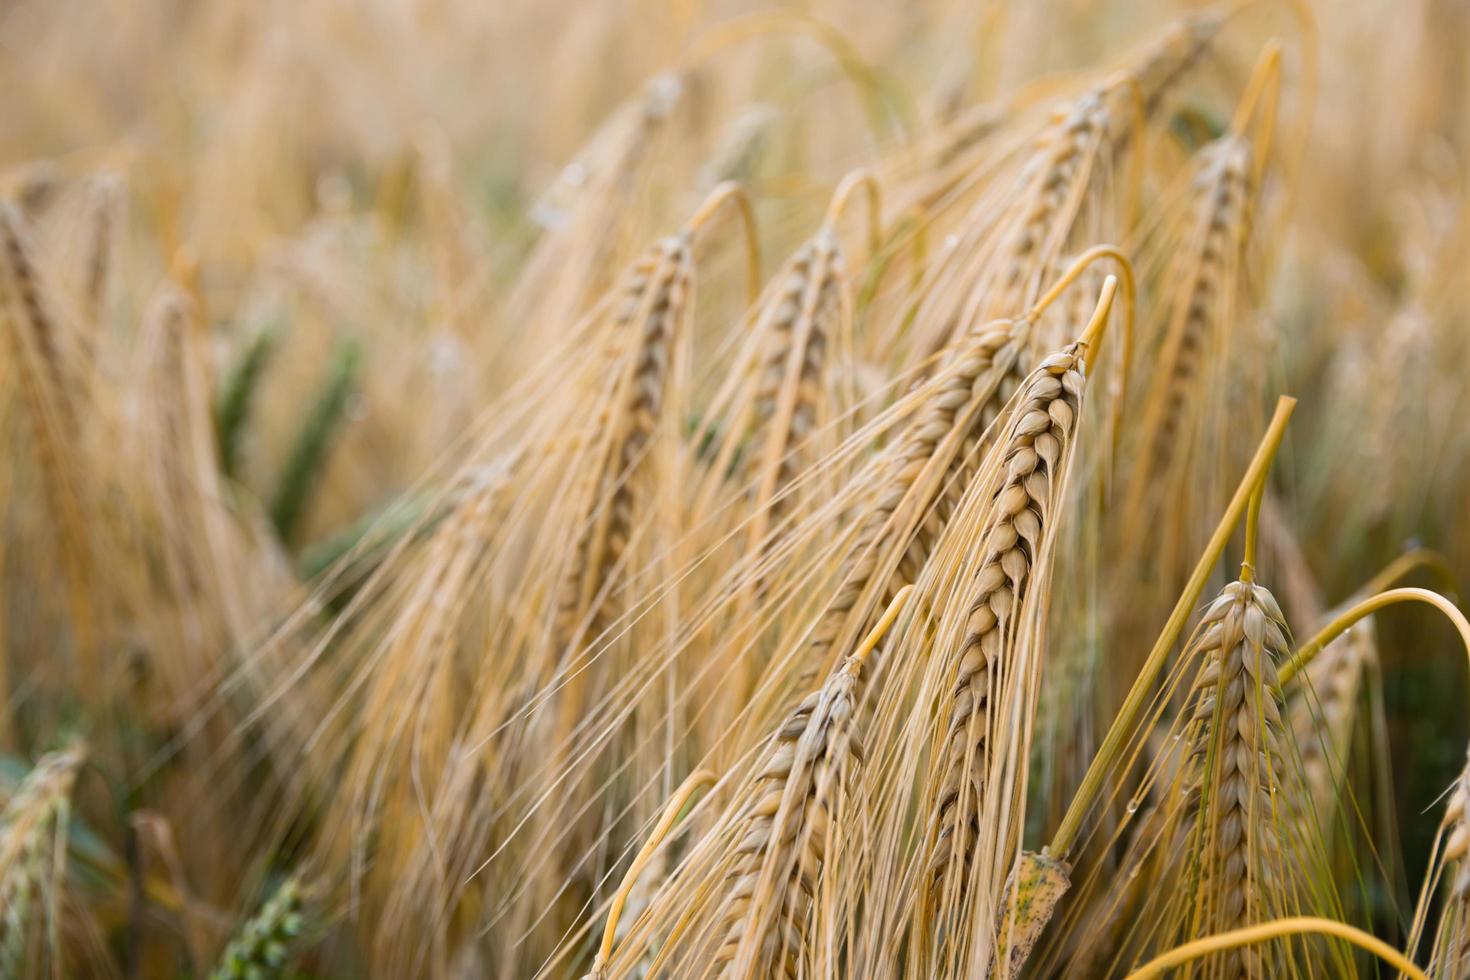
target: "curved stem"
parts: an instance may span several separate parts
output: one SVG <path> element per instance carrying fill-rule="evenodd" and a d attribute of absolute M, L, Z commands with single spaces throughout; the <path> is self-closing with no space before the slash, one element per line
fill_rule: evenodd
<path fill-rule="evenodd" d="M 749 303 L 754 304 L 759 296 L 761 281 L 761 254 L 756 219 L 750 197 L 742 185 L 734 181 L 725 181 L 715 187 L 696 210 L 685 226 L 685 233 L 691 235 L 699 231 L 727 202 L 734 205 L 741 220 L 745 243 L 747 274 L 747 298 Z"/>
<path fill-rule="evenodd" d="M 1119 267 L 1119 275 L 1123 282 L 1125 299 L 1128 303 L 1130 318 L 1136 295 L 1135 278 L 1131 262 L 1121 249 L 1112 244 L 1102 244 L 1091 247 L 1078 256 L 1067 269 L 1037 301 L 1026 314 L 1027 319 L 1034 320 L 1049 306 L 1059 298 L 1063 293 L 1087 268 L 1100 259 L 1112 258 Z"/>
<path fill-rule="evenodd" d="M 1128 385 L 1128 366 L 1131 359 L 1134 333 L 1136 302 L 1136 282 L 1131 262 L 1118 246 L 1108 244 L 1092 246 L 1081 254 L 1043 296 L 1039 298 L 1026 315 L 1026 319 L 1033 321 L 1071 285 L 1090 265 L 1103 258 L 1110 258 L 1118 265 L 1118 274 L 1122 282 L 1126 306 L 1124 326 L 1120 398 L 1126 397 Z"/>
<path fill-rule="evenodd" d="M 1085 348 L 1088 355 L 1094 355 L 1100 349 L 1117 289 L 1117 277 L 1109 275 L 1104 281 L 1099 297 L 1089 321 L 1077 342 L 1079 346 Z M 1087 360 L 1088 365 L 1095 362 L 1096 358 L 1089 356 Z"/>
<path fill-rule="evenodd" d="M 1279 92 L 1282 51 L 1280 43 L 1273 39 L 1266 46 L 1253 69 L 1229 126 L 1232 132 L 1242 134 L 1249 125 L 1251 117 L 1268 86 L 1272 89 L 1272 99 Z"/>
<path fill-rule="evenodd" d="M 666 838 L 691 796 L 696 792 L 715 783 L 715 775 L 709 769 L 700 769 L 689 775 L 668 802 L 657 824 L 634 859 L 610 904 L 601 944 L 593 965 L 593 973 L 606 966 L 612 954 L 617 926 L 630 893 L 642 871 Z"/>
<path fill-rule="evenodd" d="M 1341 939 L 1376 956 L 1412 980 L 1428 980 L 1427 975 L 1417 967 L 1401 952 L 1374 936 L 1344 923 L 1317 917 L 1291 917 L 1229 931 L 1195 940 L 1164 953 L 1126 976 L 1126 980 L 1150 980 L 1161 975 L 1167 970 L 1209 954 L 1291 935 L 1318 934 Z"/>
<path fill-rule="evenodd" d="M 862 189 L 867 196 L 869 252 L 871 256 L 876 256 L 881 249 L 882 241 L 881 210 L 881 188 L 874 174 L 865 168 L 847 174 L 835 190 L 823 223 L 835 228 L 854 192 Z"/>
<path fill-rule="evenodd" d="M 849 659 L 861 665 L 882 640 L 906 606 L 914 590 L 914 586 L 910 584 L 901 588 L 890 603 L 882 616 Z"/>
<path fill-rule="evenodd" d="M 1264 480 L 1283 438 L 1286 425 L 1295 406 L 1295 399 L 1284 396 L 1278 402 L 1274 415 L 1252 461 L 1199 561 L 1081 782 L 1047 850 L 1054 856 L 1065 859 L 1081 828 L 1084 817 L 1102 791 L 1106 778 L 1125 750 L 1139 716 L 1149 701 L 1149 693 L 1196 604 L 1213 569 L 1247 506 L 1249 498 Z"/>
<path fill-rule="evenodd" d="M 1468 657 L 1470 657 L 1470 622 L 1456 606 L 1442 595 L 1425 589 L 1408 587 L 1388 590 L 1372 596 L 1358 603 L 1329 622 L 1314 636 L 1301 646 L 1289 662 L 1282 667 L 1278 675 L 1280 684 L 1284 687 L 1329 644 L 1357 622 L 1380 609 L 1400 602 L 1417 601 L 1434 606 L 1446 615 L 1458 631 Z"/>

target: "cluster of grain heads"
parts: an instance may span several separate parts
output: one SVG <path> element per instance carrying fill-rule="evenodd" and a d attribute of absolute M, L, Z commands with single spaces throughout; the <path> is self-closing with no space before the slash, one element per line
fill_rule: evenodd
<path fill-rule="evenodd" d="M 257 913 L 245 922 L 236 935 L 232 937 L 218 964 L 210 974 L 210 980 L 268 980 L 284 976 L 291 946 L 302 933 L 304 923 L 302 889 L 300 880 L 293 876 L 282 882 Z"/>
<path fill-rule="evenodd" d="M 8 977 L 38 976 L 44 963 L 55 976 L 66 970 L 62 945 L 66 899 L 62 891 L 67 859 L 66 838 L 74 785 L 86 757 L 86 747 L 78 743 L 42 757 L 14 791 L 6 795 L 0 817 L 0 973 Z"/>

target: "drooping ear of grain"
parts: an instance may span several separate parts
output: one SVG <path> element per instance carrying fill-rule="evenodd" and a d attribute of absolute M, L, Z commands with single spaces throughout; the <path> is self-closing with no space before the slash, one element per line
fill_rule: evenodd
<path fill-rule="evenodd" d="M 989 931 L 1000 916 L 995 902 L 1001 894 L 1020 824 L 1007 799 L 1014 790 L 1006 774 L 1017 750 L 1025 759 L 1029 716 L 1016 725 L 1012 711 L 1029 711 L 1035 700 L 1023 693 L 1036 679 L 1022 652 L 1028 643 L 1027 624 L 1045 598 L 1050 571 L 1046 543 L 1059 516 L 1086 379 L 1081 347 L 1074 345 L 1047 358 L 1024 382 L 996 449 L 1002 467 L 976 538 L 983 557 L 968 588 L 968 614 L 954 647 L 941 650 L 931 669 L 943 671 L 948 702 L 942 709 L 947 719 L 937 751 L 923 811 L 925 826 L 925 880 L 919 918 L 922 940 L 930 950 L 929 968 L 936 976 L 945 962 L 951 970 L 977 956 L 990 961 Z"/>
<path fill-rule="evenodd" d="M 560 588 L 554 635 L 558 644 L 569 648 L 585 638 L 597 638 L 616 616 L 616 598 L 610 594 L 608 576 L 618 566 L 632 532 L 639 479 L 664 404 L 666 384 L 676 341 L 692 290 L 692 259 L 687 236 L 667 237 L 638 260 L 624 284 L 609 352 L 624 374 L 617 384 L 607 423 L 609 432 L 589 473 L 580 498 L 590 519 L 573 545 L 575 557 Z"/>

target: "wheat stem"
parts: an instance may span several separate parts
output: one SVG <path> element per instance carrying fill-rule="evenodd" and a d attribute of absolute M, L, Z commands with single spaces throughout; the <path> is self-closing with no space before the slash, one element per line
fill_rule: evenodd
<path fill-rule="evenodd" d="M 845 175 L 834 192 L 823 222 L 824 226 L 835 228 L 855 192 L 863 191 L 867 199 L 867 222 L 869 253 L 870 257 L 878 255 L 882 245 L 882 201 L 881 188 L 874 174 L 865 168 Z"/>
<path fill-rule="evenodd" d="M 629 896 L 640 874 L 666 838 L 691 797 L 697 792 L 710 786 L 715 782 L 715 775 L 709 769 L 700 769 L 690 775 L 670 799 L 659 820 L 630 866 L 610 905 L 601 943 L 590 976 L 597 977 L 600 969 L 604 971 L 612 955 L 618 924 Z"/>
<path fill-rule="evenodd" d="M 1400 952 L 1372 935 L 1341 922 L 1317 917 L 1290 917 L 1225 932 L 1195 940 L 1175 948 L 1155 958 L 1127 975 L 1126 980 L 1146 980 L 1163 975 L 1165 971 L 1213 953 L 1263 942 L 1290 935 L 1315 934 L 1342 939 L 1378 957 L 1413 980 L 1429 980 L 1428 976 Z"/>
<path fill-rule="evenodd" d="M 692 236 L 701 229 L 727 204 L 732 204 L 741 222 L 747 271 L 747 303 L 754 304 L 759 297 L 761 279 L 762 259 L 757 223 L 749 194 L 739 182 L 725 181 L 715 187 L 696 210 L 685 226 L 684 234 Z"/>
<path fill-rule="evenodd" d="M 1417 601 L 1431 605 L 1445 614 L 1458 631 L 1468 657 L 1470 657 L 1470 622 L 1454 604 L 1443 596 L 1425 589 L 1406 587 L 1381 592 L 1362 601 L 1340 614 L 1320 629 L 1317 634 L 1303 644 L 1289 662 L 1284 665 L 1279 672 L 1280 682 L 1283 687 L 1320 653 L 1323 648 L 1361 619 L 1385 607 L 1401 602 Z"/>

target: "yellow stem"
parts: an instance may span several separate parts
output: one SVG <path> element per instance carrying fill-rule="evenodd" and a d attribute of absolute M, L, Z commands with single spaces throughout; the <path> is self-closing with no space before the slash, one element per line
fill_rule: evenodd
<path fill-rule="evenodd" d="M 1268 86 L 1273 87 L 1273 99 L 1275 89 L 1279 89 L 1282 52 L 1281 44 L 1273 39 L 1269 42 L 1256 63 L 1229 127 L 1231 132 L 1243 134 L 1250 122 L 1251 117 Z"/>
<path fill-rule="evenodd" d="M 1079 786 L 1048 848 L 1049 854 L 1065 859 L 1081 828 L 1083 819 L 1103 789 L 1107 776 L 1124 751 L 1156 680 L 1195 606 L 1212 571 L 1247 506 L 1250 497 L 1264 480 L 1283 438 L 1286 425 L 1295 406 L 1295 399 L 1283 396 L 1278 402 L 1274 415 L 1252 461 L 1199 561 Z"/>
<path fill-rule="evenodd" d="M 1126 303 L 1118 404 L 1114 417 L 1115 432 L 1121 421 L 1122 407 L 1128 393 L 1129 364 L 1131 360 L 1134 333 L 1136 302 L 1136 288 L 1134 271 L 1129 259 L 1116 245 L 1104 244 L 1089 248 L 1079 256 L 1050 289 L 1033 306 L 1025 318 L 1033 321 L 1073 283 L 1087 267 L 1100 259 L 1110 258 L 1117 264 Z"/>
<path fill-rule="evenodd" d="M 1123 281 L 1125 299 L 1128 303 L 1130 316 L 1136 296 L 1135 279 L 1131 261 L 1116 245 L 1101 244 L 1089 248 L 1077 257 L 1057 281 L 1039 298 L 1026 315 L 1026 319 L 1035 320 L 1049 306 L 1059 298 L 1063 293 L 1087 268 L 1100 259 L 1112 258 L 1119 267 L 1119 275 Z"/>
<path fill-rule="evenodd" d="M 1109 275 L 1104 281 L 1100 295 L 1090 319 L 1078 341 L 1078 345 L 1086 349 L 1087 356 L 1086 364 L 1090 366 L 1097 361 L 1096 355 L 1100 350 L 1117 288 L 1117 277 Z"/>
<path fill-rule="evenodd" d="M 876 256 L 881 248 L 882 241 L 881 210 L 881 188 L 874 174 L 865 168 L 846 175 L 835 190 L 824 221 L 825 225 L 835 227 L 854 192 L 860 189 L 866 192 L 868 209 L 869 256 Z"/>
<path fill-rule="evenodd" d="M 915 587 L 911 584 L 900 589 L 888 606 L 883 615 L 849 659 L 861 665 L 882 640 L 907 604 Z"/>
<path fill-rule="evenodd" d="M 1449 618 L 1459 633 L 1468 658 L 1470 658 L 1470 622 L 1456 606 L 1443 596 L 1423 588 L 1397 588 L 1378 593 L 1358 603 L 1329 622 L 1301 647 L 1288 663 L 1284 665 L 1279 673 L 1279 682 L 1283 687 L 1291 680 L 1329 644 L 1358 621 L 1382 608 L 1401 602 L 1418 601 L 1434 606 Z"/>
<path fill-rule="evenodd" d="M 691 236 L 700 230 L 727 202 L 734 205 L 741 220 L 745 242 L 747 273 L 747 300 L 753 305 L 759 297 L 761 282 L 761 254 L 756 220 L 752 204 L 748 194 L 742 185 L 734 181 L 725 181 L 714 188 L 686 224 L 685 233 Z"/>
<path fill-rule="evenodd" d="M 1192 941 L 1162 954 L 1128 975 L 1125 980 L 1147 980 L 1160 976 L 1167 970 L 1209 954 L 1286 936 L 1301 934 L 1319 934 L 1341 939 L 1378 957 L 1412 980 L 1428 980 L 1427 975 L 1413 964 L 1405 955 L 1372 935 L 1344 923 L 1318 917 L 1291 917 L 1233 930 Z"/>
<path fill-rule="evenodd" d="M 1255 490 L 1250 499 L 1246 517 L 1244 552 L 1240 580 L 1248 584 L 1253 583 L 1257 561 L 1260 513 L 1266 481 L 1262 480 Z"/>
<path fill-rule="evenodd" d="M 668 802 L 657 824 L 634 859 L 610 905 L 601 944 L 594 963 L 594 970 L 606 965 L 612 954 L 617 926 L 629 895 L 642 871 L 666 838 L 690 797 L 696 792 L 713 784 L 716 778 L 709 769 L 700 769 L 689 775 Z"/>

